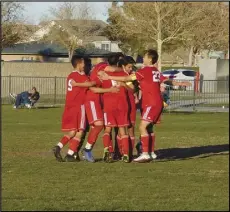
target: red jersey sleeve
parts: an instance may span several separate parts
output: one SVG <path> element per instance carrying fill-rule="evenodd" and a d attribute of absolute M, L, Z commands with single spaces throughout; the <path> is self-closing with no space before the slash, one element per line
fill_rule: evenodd
<path fill-rule="evenodd" d="M 160 83 L 161 83 L 165 80 L 169 78 L 164 76 L 163 75 L 161 72 L 160 77 Z"/>
<path fill-rule="evenodd" d="M 102 63 L 98 64 L 94 67 L 92 71 L 91 70 L 90 79 L 91 81 L 95 81 L 97 83 L 95 84 L 101 86 L 102 83 L 100 79 L 99 80 L 97 73 L 98 75 L 98 72 L 105 69 L 106 66 L 107 68 L 108 64 L 106 63 Z"/>
<path fill-rule="evenodd" d="M 135 73 L 137 74 L 135 74 L 138 81 L 140 81 L 144 79 L 144 69 L 140 69 Z"/>
<path fill-rule="evenodd" d="M 90 80 L 96 82 L 96 85 L 101 85 L 101 82 L 97 75 L 97 72 L 96 71 L 92 71 L 91 75 L 90 76 Z"/>

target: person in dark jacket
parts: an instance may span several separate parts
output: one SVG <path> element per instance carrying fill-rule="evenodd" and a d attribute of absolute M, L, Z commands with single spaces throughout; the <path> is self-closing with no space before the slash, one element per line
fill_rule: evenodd
<path fill-rule="evenodd" d="M 17 109 L 20 105 L 24 105 L 29 108 L 31 108 L 31 106 L 32 106 L 37 102 L 40 97 L 40 95 L 36 88 L 37 87 L 32 87 L 31 91 L 25 91 L 20 93 L 16 95 L 15 95 L 11 93 L 10 94 L 11 97 L 15 99 L 15 101 L 14 108 Z"/>

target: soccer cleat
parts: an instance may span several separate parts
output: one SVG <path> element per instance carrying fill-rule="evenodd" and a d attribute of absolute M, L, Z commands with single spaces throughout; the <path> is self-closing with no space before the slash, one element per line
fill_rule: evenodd
<path fill-rule="evenodd" d="M 104 152 L 103 158 L 104 162 L 109 163 L 113 161 L 113 154 L 109 152 L 109 150 L 110 149 L 106 148 L 105 147 Z"/>
<path fill-rule="evenodd" d="M 74 156 L 75 159 L 78 163 L 80 161 L 80 157 L 78 152 L 75 152 L 73 156 Z"/>
<path fill-rule="evenodd" d="M 150 154 L 141 154 L 139 157 L 133 160 L 135 162 L 142 163 L 146 163 L 151 161 L 152 160 L 150 156 L 148 155 Z"/>
<path fill-rule="evenodd" d="M 93 158 L 92 151 L 90 150 L 85 149 L 84 148 L 83 153 L 85 157 L 85 161 L 86 160 L 89 162 L 94 163 L 95 161 L 94 156 Z"/>
<path fill-rule="evenodd" d="M 122 155 L 119 153 L 115 153 L 113 156 L 113 160 L 117 161 L 122 160 Z"/>
<path fill-rule="evenodd" d="M 55 146 L 54 148 L 53 146 L 53 150 L 52 148 L 55 157 L 57 161 L 62 162 L 63 162 L 63 160 L 60 151 L 61 153 L 61 148 L 59 146 Z"/>
<path fill-rule="evenodd" d="M 64 159 L 65 162 L 77 162 L 77 161 L 74 155 L 71 155 L 67 154 Z"/>
<path fill-rule="evenodd" d="M 150 155 L 151 159 L 156 159 L 157 157 L 157 155 L 153 152 L 151 152 Z"/>
<path fill-rule="evenodd" d="M 124 155 L 122 158 L 122 161 L 126 163 L 129 163 L 130 162 L 129 157 L 128 155 Z"/>

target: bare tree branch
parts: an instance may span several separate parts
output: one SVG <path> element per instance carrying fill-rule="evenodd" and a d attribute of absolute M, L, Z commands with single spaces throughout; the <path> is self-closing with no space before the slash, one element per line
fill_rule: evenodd
<path fill-rule="evenodd" d="M 46 24 L 52 20 L 54 24 L 50 29 L 48 35 L 43 36 L 43 40 L 55 42 L 60 44 L 68 49 L 69 55 L 69 59 L 71 59 L 74 52 L 76 48 L 81 47 L 85 42 L 87 40 L 91 37 L 98 34 L 102 31 L 102 27 L 97 21 L 93 21 L 94 19 L 94 15 L 91 9 L 86 2 L 78 4 L 74 2 L 64 2 L 55 7 L 51 7 L 49 11 L 50 11 L 51 16 L 47 18 Z"/>

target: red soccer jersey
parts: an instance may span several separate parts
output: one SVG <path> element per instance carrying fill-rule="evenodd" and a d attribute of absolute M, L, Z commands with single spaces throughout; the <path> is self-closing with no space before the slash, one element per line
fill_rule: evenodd
<path fill-rule="evenodd" d="M 167 79 L 167 78 L 163 76 L 161 72 L 159 72 L 157 68 L 152 66 L 146 66 L 146 67 L 139 69 L 136 73 L 136 77 L 140 84 L 141 89 L 142 93 L 142 105 L 143 107 L 148 105 L 149 106 L 154 106 L 162 104 L 162 100 L 163 101 L 160 89 L 160 84 L 161 84 L 163 80 Z"/>
<path fill-rule="evenodd" d="M 120 89 L 118 93 L 104 93 L 103 96 L 103 100 L 104 110 L 107 111 L 115 110 L 116 109 L 126 111 L 128 110 L 127 95 L 126 87 L 125 89 L 122 85 L 121 87 L 120 85 Z M 109 88 L 113 86 L 119 86 L 119 84 L 117 81 L 111 80 L 104 80 L 102 83 L 102 88 Z M 113 76 L 127 76 L 127 74 L 126 73 L 121 71 L 122 72 L 106 72 L 108 75 Z"/>
<path fill-rule="evenodd" d="M 74 86 L 71 85 L 71 80 L 73 80 L 78 83 L 82 83 L 88 81 L 89 81 L 89 79 L 85 74 L 84 72 L 74 71 L 72 73 L 71 72 L 67 78 L 67 89 L 66 98 L 66 102 L 65 106 L 68 107 L 76 106 L 84 104 L 85 96 L 86 96 L 86 92 L 88 88 L 84 87 L 80 87 Z"/>
<path fill-rule="evenodd" d="M 99 71 L 104 70 L 108 65 L 108 63 L 104 62 L 102 62 L 96 65 L 95 66 L 92 70 L 90 74 L 90 80 L 96 82 L 96 87 L 101 87 L 102 82 L 100 80 L 97 75 Z M 100 97 L 100 94 L 95 93 L 90 90 L 88 90 L 87 93 L 86 100 L 89 101 L 99 101 Z"/>

